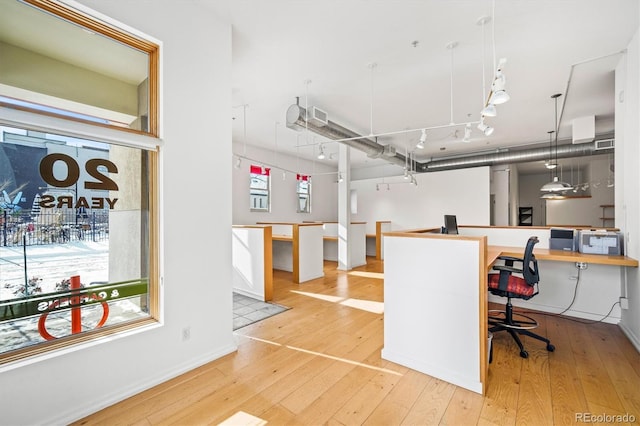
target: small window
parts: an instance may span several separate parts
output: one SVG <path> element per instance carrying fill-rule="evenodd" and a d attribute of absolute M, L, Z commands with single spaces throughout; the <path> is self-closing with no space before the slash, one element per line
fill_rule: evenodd
<path fill-rule="evenodd" d="M 297 177 L 297 213 L 311 213 L 311 186 L 310 177 L 306 175 L 302 175 L 298 174 Z"/>
<path fill-rule="evenodd" d="M 270 168 L 262 166 L 251 165 L 250 174 L 250 211 L 270 211 Z"/>

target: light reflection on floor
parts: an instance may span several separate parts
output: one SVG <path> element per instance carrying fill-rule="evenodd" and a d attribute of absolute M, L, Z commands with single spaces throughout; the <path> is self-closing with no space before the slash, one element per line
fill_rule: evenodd
<path fill-rule="evenodd" d="M 384 303 L 382 302 L 360 299 L 340 297 L 300 291 L 294 290 L 290 290 L 294 293 L 322 300 L 333 303 L 335 303 L 354 308 L 377 314 L 381 314 L 384 313 Z"/>

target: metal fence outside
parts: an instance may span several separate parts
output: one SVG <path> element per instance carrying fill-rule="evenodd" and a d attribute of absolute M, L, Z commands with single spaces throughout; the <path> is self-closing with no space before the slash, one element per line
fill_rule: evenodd
<path fill-rule="evenodd" d="M 42 210 L 34 215 L 28 212 L 10 212 L 5 210 L 0 213 L 0 245 L 7 247 L 14 246 L 22 246 L 24 236 L 28 245 L 35 245 L 58 244 L 73 241 L 91 241 L 96 242 L 108 240 L 109 230 L 109 211 L 89 209 L 80 213 L 70 209 L 54 209 L 50 210 Z"/>

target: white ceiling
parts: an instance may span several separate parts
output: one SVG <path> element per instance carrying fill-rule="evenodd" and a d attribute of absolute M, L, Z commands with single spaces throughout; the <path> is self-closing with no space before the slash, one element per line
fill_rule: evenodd
<path fill-rule="evenodd" d="M 299 133 L 285 127 L 285 112 L 298 96 L 302 105 L 313 105 L 328 112 L 330 120 L 358 133 L 368 135 L 447 125 L 452 121 L 461 125 L 429 132 L 426 149 L 414 152 L 418 161 L 447 156 L 548 143 L 548 131 L 554 129 L 554 105 L 551 94 L 562 93 L 559 105 L 561 114 L 559 139 L 571 139 L 571 119 L 594 114 L 597 134 L 611 134 L 614 126 L 614 69 L 638 27 L 639 4 L 638 0 L 494 0 L 326 0 L 319 2 L 292 0 L 200 0 L 201 4 L 233 24 L 233 136 L 235 141 L 312 159 L 322 138 L 312 133 Z M 498 116 L 485 121 L 496 129 L 492 136 L 483 136 L 474 125 L 470 144 L 462 141 L 464 122 L 477 121 L 495 71 L 494 62 L 506 57 L 505 73 L 511 101 L 498 107 Z M 59 41 L 68 48 L 82 49 L 82 37 L 96 36 L 83 32 L 57 37 L 60 32 L 39 23 L 30 48 L 45 54 L 50 46 L 60 51 Z M 85 67 L 114 76 L 118 70 L 140 68 L 120 66 L 123 62 L 112 58 L 108 45 L 81 51 Z M 0 13 L 0 40 L 18 44 L 19 37 L 18 12 L 8 7 L 19 2 L 1 0 L 4 13 Z M 420 131 L 378 137 L 379 144 L 391 144 L 401 153 L 414 150 Z M 384 160 L 367 158 L 365 154 L 352 149 L 351 160 L 354 168 L 387 164 Z M 324 162 L 337 165 L 337 143 L 326 143 L 325 152 L 333 155 Z M 482 16 L 494 18 L 484 27 L 476 24 Z M 140 75 L 126 75 L 122 79 L 139 82 Z M 459 43 L 453 51 L 446 48 L 451 41 Z M 485 73 L 483 90 L 483 61 Z"/>
<path fill-rule="evenodd" d="M 495 57 L 508 59 L 504 70 L 511 101 L 498 107 L 498 117 L 486 119 L 496 132 L 487 138 L 474 127 L 470 144 L 462 142 L 463 127 L 452 128 L 430 133 L 426 149 L 416 152 L 416 160 L 548 142 L 548 131 L 554 129 L 554 105 L 551 94 L 562 93 L 559 108 L 562 113 L 559 139 L 571 138 L 572 118 L 595 114 L 596 134 L 612 132 L 614 108 L 614 69 L 638 27 L 638 0 L 496 0 L 494 7 L 491 0 L 440 0 L 404 1 L 327 0 L 320 2 L 284 0 L 217 0 L 202 2 L 233 23 L 233 58 L 234 140 L 269 149 L 275 149 L 310 158 L 323 138 L 314 134 L 301 134 L 285 127 L 285 112 L 298 95 L 302 105 L 316 106 L 328 112 L 329 119 L 360 134 L 367 135 L 450 124 L 452 103 L 454 123 L 477 121 L 495 71 L 493 51 L 495 45 Z M 400 153 L 413 150 L 421 132 L 378 138 L 380 144 L 393 144 Z M 352 167 L 366 167 L 385 163 L 352 150 Z M 484 28 L 476 23 L 483 16 L 494 17 Z M 338 152 L 337 143 L 325 144 L 326 153 Z M 482 83 L 483 44 L 485 68 L 485 90 Z M 459 43 L 452 54 L 446 47 L 451 42 Z"/>

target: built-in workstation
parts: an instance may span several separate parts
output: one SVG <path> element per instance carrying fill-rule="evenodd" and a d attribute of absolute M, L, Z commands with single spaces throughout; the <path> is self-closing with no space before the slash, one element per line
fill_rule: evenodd
<path fill-rule="evenodd" d="M 620 317 L 620 301 L 626 297 L 626 268 L 638 268 L 638 261 L 618 253 L 623 253 L 622 241 L 612 230 L 571 230 L 572 241 L 578 242 L 569 249 L 551 249 L 550 243 L 555 247 L 557 234 L 549 227 L 523 227 L 458 226 L 450 223 L 444 226 L 417 230 L 388 232 L 384 234 L 385 281 L 384 296 L 385 305 L 383 358 L 479 393 L 485 392 L 489 356 L 487 314 L 489 301 L 504 304 L 502 298 L 487 295 L 487 273 L 499 256 L 522 257 L 527 239 L 536 235 L 539 241 L 533 252 L 540 265 L 539 293 L 531 300 L 514 300 L 513 304 L 535 310 L 618 324 Z M 454 225 L 458 233 L 451 230 Z"/>
<path fill-rule="evenodd" d="M 324 276 L 323 267 L 323 230 L 322 223 L 311 223 L 259 222 L 258 225 L 270 225 L 272 229 L 272 263 L 274 269 L 292 272 L 293 276 L 293 282 L 300 283 Z"/>

